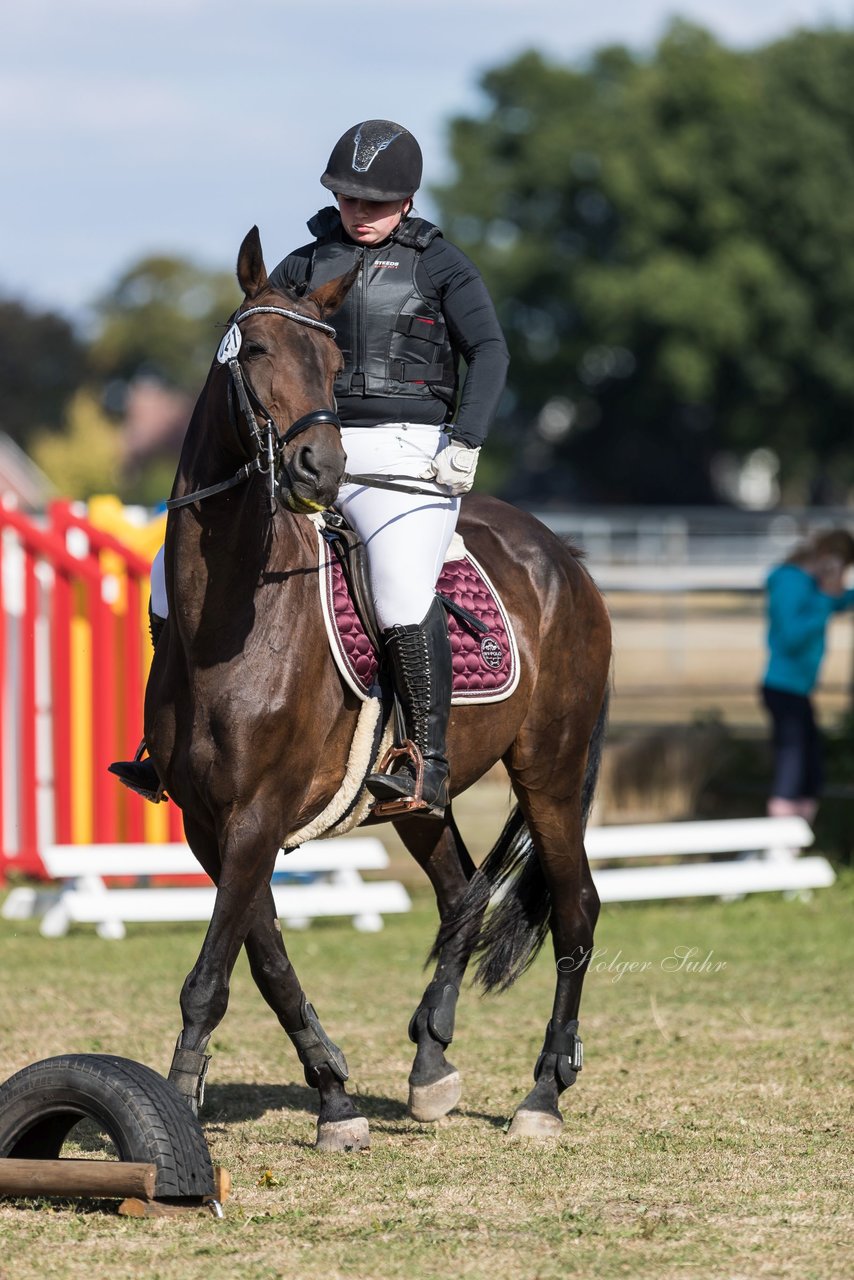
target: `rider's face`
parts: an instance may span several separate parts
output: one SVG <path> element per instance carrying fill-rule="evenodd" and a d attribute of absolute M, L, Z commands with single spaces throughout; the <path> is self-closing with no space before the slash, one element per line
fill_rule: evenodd
<path fill-rule="evenodd" d="M 348 236 L 357 243 L 368 246 L 380 244 L 390 236 L 400 222 L 403 215 L 412 202 L 409 198 L 395 201 L 375 201 L 339 195 L 338 200 L 342 223 Z"/>

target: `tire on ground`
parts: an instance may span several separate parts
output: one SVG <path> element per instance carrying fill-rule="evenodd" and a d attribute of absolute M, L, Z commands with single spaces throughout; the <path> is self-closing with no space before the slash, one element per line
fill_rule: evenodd
<path fill-rule="evenodd" d="M 93 1120 L 109 1135 L 121 1161 L 152 1163 L 157 1167 L 155 1194 L 158 1199 L 196 1197 L 214 1193 L 214 1176 L 209 1150 L 200 1124 L 185 1101 L 170 1082 L 143 1064 L 117 1056 L 96 1054 L 69 1054 L 46 1059 L 25 1067 L 0 1086 L 0 1157 L 57 1159 L 70 1132 L 81 1119 Z"/>

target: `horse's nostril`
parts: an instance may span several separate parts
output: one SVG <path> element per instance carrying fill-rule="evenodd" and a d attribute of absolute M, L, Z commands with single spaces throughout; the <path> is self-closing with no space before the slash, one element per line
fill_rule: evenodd
<path fill-rule="evenodd" d="M 299 474 L 306 478 L 317 479 L 320 474 L 320 467 L 317 461 L 314 450 L 310 444 L 305 444 L 298 452 L 296 460 L 296 469 Z"/>

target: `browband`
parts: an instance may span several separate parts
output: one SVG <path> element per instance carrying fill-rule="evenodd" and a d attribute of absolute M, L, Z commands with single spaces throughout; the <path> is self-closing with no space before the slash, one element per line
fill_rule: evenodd
<path fill-rule="evenodd" d="M 321 330 L 334 338 L 337 332 L 332 326 L 293 310 L 271 306 L 259 306 L 250 308 L 235 315 L 233 323 L 238 323 L 242 320 L 254 314 L 277 314 L 293 320 L 305 326 Z"/>

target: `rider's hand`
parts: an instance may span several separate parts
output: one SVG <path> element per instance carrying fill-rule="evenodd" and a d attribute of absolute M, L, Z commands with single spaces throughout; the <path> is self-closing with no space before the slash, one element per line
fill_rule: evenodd
<path fill-rule="evenodd" d="M 433 462 L 433 479 L 452 496 L 467 493 L 473 485 L 480 449 L 452 440 L 437 454 Z"/>

